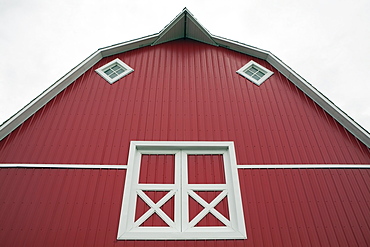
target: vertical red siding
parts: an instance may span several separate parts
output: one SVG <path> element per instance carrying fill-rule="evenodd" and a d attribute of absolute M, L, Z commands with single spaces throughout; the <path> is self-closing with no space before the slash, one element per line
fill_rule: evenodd
<path fill-rule="evenodd" d="M 188 184 L 226 184 L 225 176 L 223 159 L 223 155 L 188 155 Z"/>
<path fill-rule="evenodd" d="M 150 184 L 174 184 L 175 180 L 175 159 L 174 155 L 147 155 L 143 154 L 141 159 L 140 168 L 139 183 Z"/>
<path fill-rule="evenodd" d="M 274 170 L 258 169 L 251 170 L 240 170 L 239 172 L 243 197 L 244 209 L 249 236 L 255 235 L 252 241 L 262 241 L 254 243 L 258 246 L 276 245 L 280 241 L 284 242 L 284 246 L 368 246 L 370 242 L 370 228 L 368 223 L 370 219 L 370 206 L 367 199 L 370 195 L 369 184 L 369 170 L 313 169 L 278 169 Z M 267 236 L 263 237 L 266 232 L 270 233 L 275 244 L 263 241 L 272 241 Z M 367 185 L 361 189 L 365 182 Z"/>
<path fill-rule="evenodd" d="M 2 246 L 151 246 L 161 245 L 172 246 L 222 246 L 226 245 L 243 246 L 370 246 L 370 204 L 368 198 L 370 198 L 370 174 L 367 169 L 240 169 L 239 173 L 246 226 L 248 236 L 248 240 L 186 241 L 120 241 L 116 240 L 125 174 L 125 170 L 53 169 L 0 169 L 0 240 Z M 224 215 L 227 211 L 227 205 L 221 203 L 217 208 Z M 199 225 L 217 224 L 217 220 L 207 219 Z M 209 201 L 214 197 L 216 192 L 201 196 Z M 162 196 L 155 193 L 149 195 L 155 202 Z M 173 218 L 167 207 L 163 209 Z"/>

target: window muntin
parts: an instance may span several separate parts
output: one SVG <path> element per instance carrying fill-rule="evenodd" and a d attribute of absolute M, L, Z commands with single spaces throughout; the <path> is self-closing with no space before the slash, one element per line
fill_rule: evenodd
<path fill-rule="evenodd" d="M 118 58 L 114 60 L 97 69 L 96 72 L 111 84 L 112 84 L 123 77 L 134 71 L 133 69 L 119 59 Z"/>
<path fill-rule="evenodd" d="M 259 80 L 263 77 L 266 73 L 255 66 L 253 65 L 251 66 L 244 71 L 244 72 L 258 81 Z"/>
<path fill-rule="evenodd" d="M 246 238 L 244 222 L 234 149 L 232 142 L 131 142 L 123 200 L 118 235 L 118 239 L 242 239 Z M 165 172 L 158 172 L 158 178 L 149 177 L 148 184 L 143 177 L 141 168 L 146 169 L 148 157 L 152 160 L 161 160 L 159 164 L 166 164 L 175 168 L 168 173 L 166 169 L 160 168 Z M 206 177 L 211 177 L 216 174 L 217 178 L 207 181 L 201 175 L 197 180 L 189 177 L 195 164 L 200 164 L 204 161 L 210 162 L 212 168 L 207 170 L 215 169 Z M 163 178 L 162 173 L 169 177 L 173 171 L 173 178 Z M 158 168 L 153 166 L 154 171 Z M 198 159 L 194 164 L 194 160 Z"/>
<path fill-rule="evenodd" d="M 114 64 L 110 67 L 104 70 L 104 73 L 112 79 L 113 79 L 123 73 L 126 69 L 118 64 L 119 63 L 116 63 Z"/>
<path fill-rule="evenodd" d="M 250 61 L 236 72 L 241 75 L 259 86 L 273 74 L 273 72 L 253 61 Z"/>

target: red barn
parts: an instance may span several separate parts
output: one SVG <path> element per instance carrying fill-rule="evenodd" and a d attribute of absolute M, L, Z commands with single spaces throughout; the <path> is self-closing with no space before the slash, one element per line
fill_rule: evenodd
<path fill-rule="evenodd" d="M 193 16 L 185 9 L 158 34 L 100 49 L 85 60 L 2 125 L 0 131 L 0 246 L 299 246 L 370 246 L 370 134 L 270 52 L 210 34 Z"/>

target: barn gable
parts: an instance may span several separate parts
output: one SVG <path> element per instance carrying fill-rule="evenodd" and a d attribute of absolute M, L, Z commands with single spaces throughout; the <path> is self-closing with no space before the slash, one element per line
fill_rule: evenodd
<path fill-rule="evenodd" d="M 236 246 L 365 246 L 370 244 L 369 216 L 370 144 L 369 134 L 303 79 L 269 52 L 212 35 L 198 21 L 186 8 L 159 33 L 136 40 L 100 49 L 67 74 L 4 124 L 0 130 L 0 242 L 7 246 L 99 246 L 178 245 L 211 246 L 232 244 Z M 101 76 L 115 60 L 133 69 L 112 84 Z M 242 67 L 242 73 L 248 73 L 249 63 L 272 72 L 262 84 L 253 82 L 236 72 Z"/>
<path fill-rule="evenodd" d="M 115 165 L 127 163 L 127 153 L 118 150 L 128 150 L 131 140 L 166 141 L 234 141 L 239 164 L 368 164 L 367 147 L 360 142 L 266 61 L 221 47 L 214 46 L 188 39 L 180 39 L 153 46 L 148 46 L 103 58 L 14 131 L 1 143 L 4 150 L 3 163 L 62 164 L 96 164 Z M 99 75 L 95 70 L 118 58 L 135 70 L 112 85 Z M 259 87 L 235 72 L 249 61 L 254 61 L 275 73 Z"/>
<path fill-rule="evenodd" d="M 155 45 L 173 40 L 186 38 L 222 47 L 265 60 L 286 77 L 309 97 L 333 117 L 350 132 L 367 146 L 370 147 L 370 134 L 342 111 L 328 99 L 270 52 L 210 34 L 193 16 L 188 9 L 185 9 L 159 33 L 135 40 L 130 41 L 100 49 L 94 53 L 51 86 L 35 99 L 0 126 L 0 140 L 7 136 L 10 132 L 16 128 L 48 102 L 61 92 L 101 59 L 113 55 L 151 45 Z"/>

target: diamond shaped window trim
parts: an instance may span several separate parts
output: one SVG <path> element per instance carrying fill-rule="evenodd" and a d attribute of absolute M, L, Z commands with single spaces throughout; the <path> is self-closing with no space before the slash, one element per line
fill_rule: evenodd
<path fill-rule="evenodd" d="M 265 81 L 272 75 L 273 75 L 273 72 L 264 67 L 252 60 L 249 62 L 237 71 L 237 73 L 246 78 L 254 83 L 259 86 Z"/>
<path fill-rule="evenodd" d="M 117 58 L 97 69 L 96 72 L 101 76 L 108 82 L 112 84 L 118 80 L 129 74 L 134 71 L 132 68 L 119 59 Z"/>

